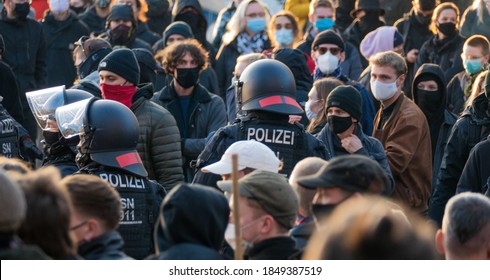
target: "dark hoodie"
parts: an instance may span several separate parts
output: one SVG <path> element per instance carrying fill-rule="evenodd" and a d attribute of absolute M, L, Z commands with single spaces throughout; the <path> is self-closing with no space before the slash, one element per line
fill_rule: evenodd
<path fill-rule="evenodd" d="M 89 7 L 85 12 L 79 15 L 79 19 L 83 21 L 88 27 L 91 34 L 93 32 L 95 36 L 105 32 L 106 30 L 106 21 L 107 17 L 100 17 L 97 15 L 95 5 Z"/>
<path fill-rule="evenodd" d="M 168 260 L 221 260 L 226 259 L 218 252 L 224 240 L 224 234 L 228 223 L 230 210 L 226 198 L 218 191 L 206 186 L 195 184 L 181 184 L 173 189 L 166 197 L 160 209 L 159 221 L 155 233 L 155 243 L 159 245 L 156 251 L 156 255 L 148 257 L 151 259 Z"/>
<path fill-rule="evenodd" d="M 214 65 L 215 51 L 211 44 L 206 40 L 206 33 L 208 25 L 206 20 L 204 16 L 203 10 L 198 0 L 177 0 L 174 4 L 172 11 L 172 22 L 179 21 L 183 21 L 187 23 L 191 28 L 195 38 L 198 40 L 209 53 L 209 57 L 210 63 Z M 182 12 L 186 7 L 191 7 L 195 12 L 195 14 L 188 11 L 184 13 Z"/>
<path fill-rule="evenodd" d="M 78 19 L 76 14 L 72 11 L 70 11 L 68 17 L 62 21 L 59 21 L 55 19 L 51 12 L 48 12 L 42 21 L 42 25 L 46 41 L 47 55 L 47 70 L 48 76 L 47 87 L 63 85 L 67 87 L 71 87 L 76 79 L 77 73 L 73 61 L 72 53 L 74 47 L 73 43 L 79 40 L 80 37 L 89 34 L 89 29 L 83 22 Z"/>
<path fill-rule="evenodd" d="M 414 101 L 421 109 L 424 113 L 428 122 L 431 139 L 433 166 L 433 178 L 432 183 L 434 187 L 437 181 L 437 176 L 441 163 L 445 147 L 452 128 L 457 119 L 457 116 L 449 112 L 446 107 L 446 100 L 447 96 L 446 89 L 446 80 L 443 71 L 439 65 L 433 64 L 423 64 L 416 73 L 413 83 L 412 89 L 412 93 Z M 428 102 L 428 100 L 420 98 L 420 93 L 417 88 L 418 84 L 423 81 L 427 81 L 432 80 L 436 81 L 440 90 L 436 93 L 433 93 L 439 95 L 437 102 Z"/>

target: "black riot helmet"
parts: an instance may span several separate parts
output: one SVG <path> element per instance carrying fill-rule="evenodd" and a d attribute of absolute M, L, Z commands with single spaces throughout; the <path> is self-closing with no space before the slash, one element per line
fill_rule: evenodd
<path fill-rule="evenodd" d="M 304 112 L 296 100 L 296 86 L 294 76 L 288 67 L 284 64 L 276 60 L 268 59 L 253 62 L 247 66 L 241 75 L 237 85 L 237 92 L 241 99 L 243 105 L 242 110 L 248 111 L 252 110 L 265 111 L 288 115 L 293 114 L 301 114 Z"/>
<path fill-rule="evenodd" d="M 64 136 L 68 138 L 79 133 L 80 138 L 80 142 L 78 146 L 79 152 L 76 159 L 77 164 L 82 167 L 90 163 L 89 159 L 104 166 L 123 170 L 134 175 L 145 177 L 147 176 L 147 172 L 143 166 L 141 159 L 136 150 L 139 137 L 139 125 L 135 116 L 131 110 L 121 103 L 114 101 L 93 98 L 87 101 L 85 100 L 70 105 L 56 111 L 56 116 L 60 129 Z"/>

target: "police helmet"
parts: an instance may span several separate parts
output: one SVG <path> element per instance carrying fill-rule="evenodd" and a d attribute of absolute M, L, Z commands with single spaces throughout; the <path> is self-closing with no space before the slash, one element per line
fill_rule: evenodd
<path fill-rule="evenodd" d="M 80 154 L 90 155 L 90 159 L 102 165 L 124 170 L 132 174 L 145 177 L 148 175 L 136 150 L 139 137 L 139 126 L 138 121 L 132 111 L 124 105 L 118 102 L 110 100 L 94 99 L 90 100 L 86 107 L 80 137 Z"/>
<path fill-rule="evenodd" d="M 268 59 L 252 62 L 243 72 L 237 84 L 237 91 L 241 98 L 243 104 L 242 109 L 246 111 L 253 110 L 257 110 L 266 111 L 284 114 L 303 114 L 303 110 L 296 100 L 296 86 L 294 76 L 288 67 L 284 64 L 276 60 Z"/>

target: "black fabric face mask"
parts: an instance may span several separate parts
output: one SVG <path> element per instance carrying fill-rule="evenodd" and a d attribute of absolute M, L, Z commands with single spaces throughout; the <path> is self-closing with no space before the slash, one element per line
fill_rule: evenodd
<path fill-rule="evenodd" d="M 321 221 L 321 220 L 326 218 L 327 217 L 334 211 L 337 206 L 337 204 L 325 204 L 327 205 L 321 204 L 312 204 L 311 207 L 311 211 L 313 215 L 317 221 Z"/>
<path fill-rule="evenodd" d="M 76 13 L 76 14 L 80 14 L 84 12 L 85 11 L 85 7 L 81 6 L 79 7 L 71 6 L 70 4 L 70 9 Z"/>
<path fill-rule="evenodd" d="M 109 36 L 114 45 L 124 45 L 126 44 L 130 41 L 132 33 L 132 28 L 127 26 L 123 24 L 121 24 L 109 32 Z"/>
<path fill-rule="evenodd" d="M 429 119 L 432 117 L 435 112 L 437 112 L 441 105 L 441 95 L 439 91 L 429 91 L 425 90 L 417 89 L 417 104 L 427 117 Z"/>
<path fill-rule="evenodd" d="M 331 115 L 333 116 L 327 116 L 327 122 L 329 126 L 329 127 L 334 133 L 338 134 L 346 131 L 352 124 L 352 119 L 349 115 L 349 117 L 342 117 Z"/>
<path fill-rule="evenodd" d="M 419 13 L 416 13 L 415 16 L 416 19 L 420 24 L 424 25 L 428 25 L 432 22 L 431 21 L 432 14 L 425 16 Z"/>
<path fill-rule="evenodd" d="M 61 136 L 62 135 L 58 132 L 46 131 L 42 131 L 42 134 L 47 145 L 51 146 L 55 143 L 58 142 Z"/>
<path fill-rule="evenodd" d="M 178 68 L 176 69 L 177 73 L 177 77 L 176 79 L 177 83 L 185 89 L 189 88 L 196 85 L 198 81 L 200 69 L 197 67 L 193 68 Z"/>
<path fill-rule="evenodd" d="M 440 23 L 437 25 L 437 29 L 443 34 L 448 37 L 451 37 L 456 34 L 457 30 L 456 28 L 456 24 L 452 22 L 448 22 L 444 23 Z"/>
<path fill-rule="evenodd" d="M 30 6 L 28 2 L 24 2 L 26 3 L 18 4 L 19 3 L 15 4 L 15 6 L 14 11 L 17 17 L 17 19 L 21 20 L 25 20 L 27 17 L 30 11 Z"/>

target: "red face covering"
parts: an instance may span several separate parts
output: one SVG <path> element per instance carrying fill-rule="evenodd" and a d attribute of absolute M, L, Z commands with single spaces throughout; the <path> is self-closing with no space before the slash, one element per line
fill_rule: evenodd
<path fill-rule="evenodd" d="M 102 97 L 105 99 L 117 101 L 123 104 L 129 108 L 131 107 L 132 103 L 132 98 L 134 94 L 135 94 L 137 90 L 137 86 L 127 86 L 111 85 L 103 83 L 101 83 L 100 86 L 102 94 Z"/>

